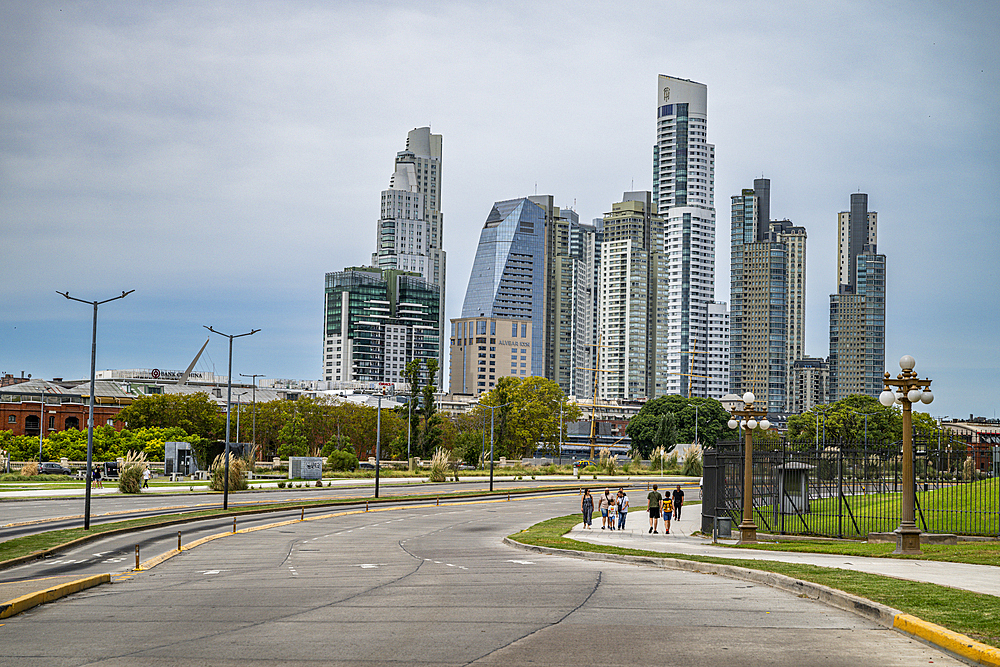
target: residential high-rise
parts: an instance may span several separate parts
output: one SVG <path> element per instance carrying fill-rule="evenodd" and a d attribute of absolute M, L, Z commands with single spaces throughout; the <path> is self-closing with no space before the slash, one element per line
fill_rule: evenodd
<path fill-rule="evenodd" d="M 601 336 L 599 358 L 599 396 L 609 399 L 641 399 L 666 393 L 663 388 L 670 380 L 660 372 L 667 352 L 666 320 L 656 316 L 666 281 L 662 256 L 663 238 L 663 220 L 654 213 L 650 192 L 625 192 L 622 202 L 613 204 L 612 211 L 604 216 L 601 250 L 599 294 L 599 331 Z"/>
<path fill-rule="evenodd" d="M 573 300 L 572 358 L 573 364 L 569 394 L 580 399 L 593 398 L 594 394 L 598 336 L 601 250 L 603 242 L 603 219 L 595 219 L 593 224 L 582 223 L 570 230 L 570 255 L 575 259 L 572 288 Z"/>
<path fill-rule="evenodd" d="M 371 267 L 348 267 L 344 271 L 327 273 L 325 293 L 324 379 L 328 381 L 405 382 L 404 365 L 414 359 L 426 360 L 440 358 L 439 314 L 440 289 L 416 273 L 390 269 L 382 270 Z"/>
<path fill-rule="evenodd" d="M 387 190 L 382 191 L 380 217 L 377 229 L 376 250 L 372 256 L 372 265 L 381 269 L 395 269 L 418 273 L 440 289 L 439 331 L 445 331 L 446 252 L 442 249 L 443 233 L 443 215 L 441 211 L 442 147 L 442 135 L 430 133 L 430 127 L 421 127 L 410 131 L 407 136 L 406 149 L 396 154 L 394 171 Z"/>
<path fill-rule="evenodd" d="M 707 86 L 693 81 L 660 75 L 658 79 L 656 141 L 653 151 L 653 194 L 654 212 L 665 221 L 664 249 L 667 277 L 666 293 L 659 298 L 656 308 L 663 308 L 666 328 L 666 363 L 663 372 L 665 386 L 657 389 L 656 393 L 690 395 L 705 397 L 708 393 L 708 369 L 706 356 L 702 353 L 707 343 L 708 304 L 714 301 L 715 210 L 714 205 L 714 145 L 707 143 Z"/>
<path fill-rule="evenodd" d="M 530 320 L 530 358 L 526 367 L 526 376 L 545 376 L 545 263 L 546 209 L 525 198 L 497 202 L 493 205 L 482 230 L 464 301 L 461 319 Z M 461 389 L 452 386 L 453 393 Z M 455 373 L 453 361 L 452 378 Z"/>
<path fill-rule="evenodd" d="M 731 283 L 730 362 L 731 390 L 739 395 L 750 390 L 771 414 L 788 411 L 792 364 L 804 354 L 805 264 L 806 231 L 787 220 L 769 220 L 770 202 L 770 179 L 761 178 L 754 181 L 754 188 L 742 190 L 741 195 L 731 197 Z"/>
<path fill-rule="evenodd" d="M 708 304 L 708 338 L 706 350 L 708 365 L 708 398 L 720 399 L 730 392 L 730 311 L 725 302 Z"/>
<path fill-rule="evenodd" d="M 789 394 L 789 406 L 788 413 L 793 414 L 801 414 L 807 412 L 817 405 L 825 405 L 829 400 L 828 394 L 829 378 L 829 367 L 826 360 L 820 358 L 804 357 L 794 361 L 792 365 L 792 378 Z"/>
<path fill-rule="evenodd" d="M 830 296 L 830 311 L 829 398 L 836 401 L 853 394 L 863 394 L 877 397 L 883 389 L 883 376 L 885 365 L 885 333 L 886 261 L 885 255 L 877 253 L 877 213 L 868 209 L 868 195 L 863 193 L 851 194 L 851 210 L 838 215 L 838 293 Z"/>

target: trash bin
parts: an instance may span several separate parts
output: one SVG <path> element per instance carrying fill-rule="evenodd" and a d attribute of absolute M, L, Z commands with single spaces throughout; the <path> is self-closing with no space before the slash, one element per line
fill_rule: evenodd
<path fill-rule="evenodd" d="M 732 519 L 729 517 L 716 517 L 716 533 L 718 538 L 730 539 L 732 536 Z"/>

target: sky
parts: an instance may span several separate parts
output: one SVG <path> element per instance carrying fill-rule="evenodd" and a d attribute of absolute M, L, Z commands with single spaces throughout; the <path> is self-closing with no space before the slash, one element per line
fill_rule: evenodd
<path fill-rule="evenodd" d="M 89 377 L 93 308 L 58 296 L 57 289 L 90 302 L 136 291 L 99 308 L 97 369 L 185 368 L 208 336 L 206 325 L 231 335 L 261 329 L 233 343 L 233 373 L 313 380 L 321 377 L 324 273 L 371 262 L 380 202 L 409 129 L 428 125 L 443 137 L 441 192 L 447 271 L 447 318 L 459 317 L 480 231 L 494 201 L 546 193 L 587 221 L 605 214 L 625 191 L 650 189 L 659 73 L 708 85 L 708 141 L 716 146 L 716 299 L 729 301 L 729 198 L 761 176 L 771 179 L 771 214 L 807 228 L 807 354 L 827 356 L 829 295 L 836 292 L 836 220 L 854 192 L 865 192 L 879 217 L 878 250 L 888 256 L 886 369 L 896 375 L 899 356 L 913 354 L 921 377 L 933 379 L 933 416 L 996 416 L 998 397 L 997 194 L 1000 182 L 998 2 L 761 2 L 436 2 L 432 1 L 64 2 L 0 0 L 0 372 L 77 379 Z M 227 374 L 227 339 L 214 336 L 197 368 Z"/>

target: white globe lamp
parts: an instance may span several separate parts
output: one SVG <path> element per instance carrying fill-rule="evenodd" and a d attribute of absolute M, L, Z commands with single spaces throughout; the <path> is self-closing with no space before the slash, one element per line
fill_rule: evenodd
<path fill-rule="evenodd" d="M 882 392 L 879 396 L 879 400 L 882 405 L 886 407 L 892 406 L 895 402 L 895 395 L 892 391 L 887 389 Z"/>

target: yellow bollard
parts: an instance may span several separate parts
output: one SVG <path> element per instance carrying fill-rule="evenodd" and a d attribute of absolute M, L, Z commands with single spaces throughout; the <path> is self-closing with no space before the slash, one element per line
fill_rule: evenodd
<path fill-rule="evenodd" d="M 370 501 L 366 500 L 366 508 L 365 512 L 368 512 L 369 510 L 369 502 Z"/>
<path fill-rule="evenodd" d="M 140 570 L 140 549 L 139 545 L 135 545 L 135 570 Z"/>
<path fill-rule="evenodd" d="M 301 512 L 300 521 L 304 521 L 304 508 L 305 507 L 301 508 Z"/>
<path fill-rule="evenodd" d="M 233 520 L 233 525 L 232 532 L 235 533 L 236 533 L 237 529 L 237 519 L 234 515 Z"/>
<path fill-rule="evenodd" d="M 181 543 L 181 531 L 177 531 L 177 551 L 181 551 L 182 548 Z"/>

